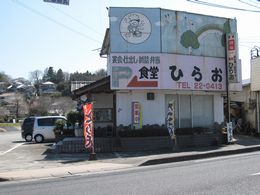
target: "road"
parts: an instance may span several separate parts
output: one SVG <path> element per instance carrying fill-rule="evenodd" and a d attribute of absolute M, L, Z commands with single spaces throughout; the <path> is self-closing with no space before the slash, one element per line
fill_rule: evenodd
<path fill-rule="evenodd" d="M 60 162 L 60 159 L 51 161 L 46 159 L 46 150 L 54 143 L 45 143 L 37 144 L 33 142 L 31 143 L 27 143 L 21 138 L 21 134 L 20 130 L 10 130 L 0 133 L 0 171 L 17 170 L 30 169 L 43 167 L 50 166 L 54 166 L 58 162 Z"/>
<path fill-rule="evenodd" d="M 34 194 L 40 195 L 51 194 L 99 194 L 111 194 L 115 195 L 140 194 L 144 195 L 159 194 L 247 194 L 260 194 L 260 152 L 254 153 L 200 160 L 190 161 L 168 164 L 145 167 L 140 167 L 127 170 L 107 173 L 89 174 L 54 179 L 20 182 L 4 182 L 0 183 L 0 194 L 10 194 L 14 195 L 27 194 L 27 195 Z"/>

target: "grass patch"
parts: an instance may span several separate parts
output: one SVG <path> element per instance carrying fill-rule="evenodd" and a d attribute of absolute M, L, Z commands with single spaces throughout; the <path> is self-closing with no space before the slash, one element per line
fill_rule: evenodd
<path fill-rule="evenodd" d="M 17 127 L 21 126 L 21 123 L 0 123 L 0 127 Z"/>

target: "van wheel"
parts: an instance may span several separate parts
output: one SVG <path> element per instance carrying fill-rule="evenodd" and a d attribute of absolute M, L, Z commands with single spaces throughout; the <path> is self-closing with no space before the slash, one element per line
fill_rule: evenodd
<path fill-rule="evenodd" d="M 44 141 L 44 137 L 42 135 L 38 134 L 34 137 L 36 143 L 42 143 Z"/>
<path fill-rule="evenodd" d="M 25 137 L 25 141 L 27 142 L 31 142 L 32 140 L 32 134 L 26 134 Z"/>

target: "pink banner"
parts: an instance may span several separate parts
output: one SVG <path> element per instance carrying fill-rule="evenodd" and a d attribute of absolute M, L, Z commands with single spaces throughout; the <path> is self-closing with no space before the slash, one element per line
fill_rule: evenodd
<path fill-rule="evenodd" d="M 85 145 L 86 149 L 92 149 L 94 146 L 94 140 L 93 123 L 93 104 L 91 103 L 89 103 L 83 106 L 84 118 L 84 131 Z"/>

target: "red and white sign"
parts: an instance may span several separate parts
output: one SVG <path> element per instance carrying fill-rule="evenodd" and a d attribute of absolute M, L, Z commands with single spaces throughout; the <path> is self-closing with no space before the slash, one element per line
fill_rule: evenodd
<path fill-rule="evenodd" d="M 237 61 L 237 55 L 236 38 L 236 34 L 232 33 L 228 34 L 227 34 L 226 38 L 227 42 L 227 63 L 228 77 L 228 81 L 231 83 L 237 83 L 238 81 Z"/>
<path fill-rule="evenodd" d="M 84 118 L 84 131 L 85 145 L 86 149 L 92 149 L 94 146 L 94 140 L 93 123 L 93 104 L 91 103 L 87 103 L 87 104 L 83 106 Z"/>
<path fill-rule="evenodd" d="M 226 91 L 226 79 L 225 58 L 220 58 L 193 56 L 172 54 L 150 53 L 113 53 L 110 55 L 111 75 L 111 89 L 166 89 L 185 90 L 208 91 Z"/>
<path fill-rule="evenodd" d="M 138 129 L 142 127 L 142 121 L 141 108 L 141 104 L 138 102 L 132 102 L 132 125 L 136 128 L 134 129 Z"/>

